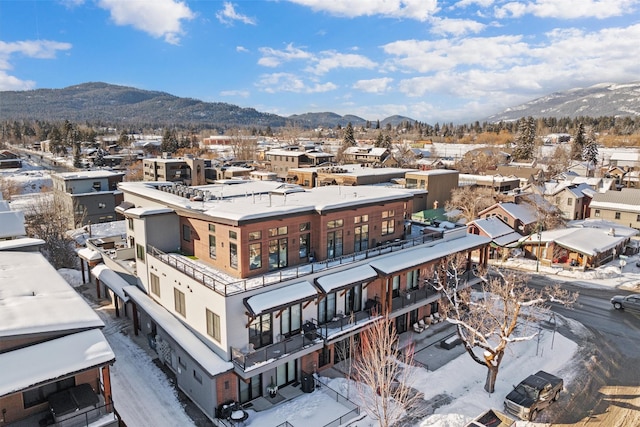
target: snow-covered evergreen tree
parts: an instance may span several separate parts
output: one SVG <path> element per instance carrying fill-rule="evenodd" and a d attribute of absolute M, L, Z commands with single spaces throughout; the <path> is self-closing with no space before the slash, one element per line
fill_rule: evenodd
<path fill-rule="evenodd" d="M 595 166 L 597 164 L 599 155 L 598 150 L 598 146 L 595 134 L 592 129 L 586 138 L 582 154 L 582 160 L 586 161 Z"/>
<path fill-rule="evenodd" d="M 535 146 L 536 126 L 533 117 L 519 119 L 518 132 L 514 142 L 515 146 L 512 155 L 515 160 L 531 160 L 533 157 Z"/>

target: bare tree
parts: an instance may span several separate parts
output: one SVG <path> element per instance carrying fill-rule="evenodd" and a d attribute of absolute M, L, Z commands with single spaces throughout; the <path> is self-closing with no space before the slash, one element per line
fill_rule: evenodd
<path fill-rule="evenodd" d="M 68 212 L 62 199 L 50 192 L 40 194 L 36 202 L 30 206 L 25 213 L 25 222 L 27 234 L 31 237 L 41 239 L 45 242 L 41 250 L 43 254 L 56 269 L 63 268 L 77 268 L 78 259 L 74 247 L 74 243 L 67 233 L 69 229 L 70 218 L 65 214 Z"/>
<path fill-rule="evenodd" d="M 363 331 L 352 368 L 357 389 L 364 409 L 370 417 L 378 422 L 380 427 L 390 427 L 405 417 L 408 411 L 412 411 L 419 407 L 418 402 L 422 400 L 422 395 L 411 387 L 412 382 L 413 352 L 412 345 L 402 351 L 398 348 L 398 336 L 392 321 L 387 316 L 383 316 L 374 322 L 371 327 Z"/>
<path fill-rule="evenodd" d="M 446 203 L 445 207 L 448 211 L 457 210 L 461 212 L 456 219 L 464 218 L 467 222 L 476 219 L 479 212 L 487 208 L 495 203 L 490 189 L 478 188 L 473 188 L 468 186 L 452 190 L 450 200 Z"/>
<path fill-rule="evenodd" d="M 458 255 L 447 257 L 436 269 L 434 288 L 441 293 L 447 303 L 444 308 L 447 321 L 454 324 L 467 352 L 475 362 L 487 368 L 485 390 L 490 393 L 494 392 L 496 379 L 506 350 L 509 344 L 533 340 L 539 333 L 538 325 L 541 319 L 548 317 L 549 303 L 554 302 L 570 306 L 575 302 L 578 294 L 571 294 L 558 286 L 537 291 L 526 286 L 528 277 L 511 271 L 505 272 L 495 269 L 490 277 L 487 271 L 479 272 L 479 276 L 482 280 L 482 289 L 477 293 L 472 293 L 466 282 L 467 259 Z"/>
<path fill-rule="evenodd" d="M 534 209 L 537 219 L 537 224 L 535 232 L 560 228 L 565 226 L 567 221 L 563 216 L 562 212 L 558 207 L 551 203 L 543 197 L 535 194 L 529 194 L 521 196 L 521 200 L 526 204 Z"/>

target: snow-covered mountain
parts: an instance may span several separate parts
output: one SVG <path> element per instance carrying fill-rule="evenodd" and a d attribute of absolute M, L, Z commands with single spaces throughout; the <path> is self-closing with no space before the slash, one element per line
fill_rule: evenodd
<path fill-rule="evenodd" d="M 486 121 L 493 122 L 517 120 L 522 117 L 568 117 L 573 118 L 581 116 L 597 117 L 608 116 L 640 116 L 640 81 L 622 84 L 610 83 L 601 83 L 585 88 L 576 88 L 565 91 L 553 93 L 518 106 L 509 108 L 502 112 L 488 117 Z"/>

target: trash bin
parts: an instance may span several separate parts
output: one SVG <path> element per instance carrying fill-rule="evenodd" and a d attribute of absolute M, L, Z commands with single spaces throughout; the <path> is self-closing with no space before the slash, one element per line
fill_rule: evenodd
<path fill-rule="evenodd" d="M 314 391 L 315 389 L 315 383 L 314 378 L 312 374 L 304 373 L 302 374 L 301 383 L 301 390 L 306 393 L 310 393 Z"/>

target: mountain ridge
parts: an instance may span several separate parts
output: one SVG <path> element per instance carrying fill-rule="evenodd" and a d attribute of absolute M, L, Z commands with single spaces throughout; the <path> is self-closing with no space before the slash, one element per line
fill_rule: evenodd
<path fill-rule="evenodd" d="M 581 116 L 598 117 L 640 116 L 640 81 L 624 83 L 614 83 L 608 82 L 600 83 L 584 88 L 573 88 L 563 91 L 555 92 L 532 100 L 520 105 L 508 108 L 501 112 L 488 117 L 485 121 L 493 122 L 517 120 L 522 117 L 532 117 L 536 118 L 547 117 L 563 117 L 576 118 Z"/>
<path fill-rule="evenodd" d="M 177 125 L 201 127 L 268 127 L 283 127 L 289 125 L 299 125 L 308 128 L 346 126 L 350 121 L 354 127 L 366 125 L 367 120 L 354 115 L 341 116 L 335 113 L 308 113 L 286 117 L 220 102 L 206 102 L 192 98 L 177 97 L 166 92 L 147 90 L 101 82 L 87 82 L 60 89 L 37 89 L 26 91 L 0 91 L 0 120 L 38 120 L 84 122 L 96 122 L 155 125 Z M 400 116 L 393 116 L 380 121 L 385 125 L 390 122 L 394 126 L 405 120 L 412 122 L 416 120 Z"/>

